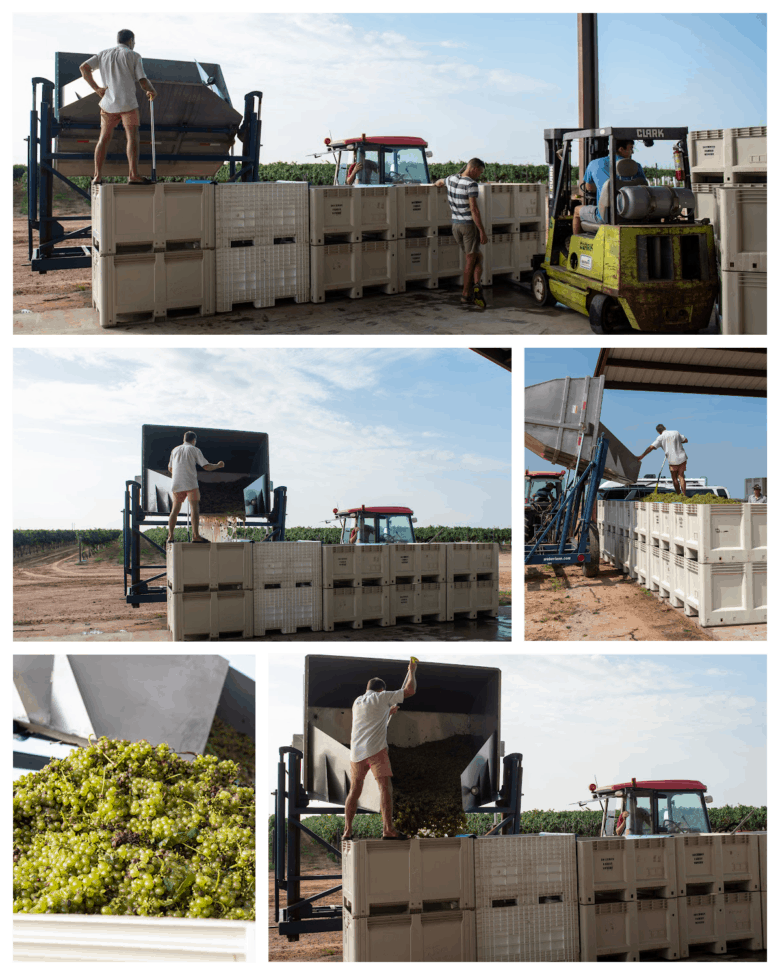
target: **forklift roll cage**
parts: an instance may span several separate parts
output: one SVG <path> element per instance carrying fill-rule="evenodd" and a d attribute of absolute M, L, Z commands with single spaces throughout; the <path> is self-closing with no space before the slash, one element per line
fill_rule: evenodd
<path fill-rule="evenodd" d="M 32 104 L 27 156 L 28 198 L 28 254 L 32 271 L 40 273 L 64 269 L 90 267 L 92 262 L 91 225 L 66 233 L 62 221 L 89 221 L 92 214 L 53 216 L 53 179 L 54 175 L 90 203 L 91 195 L 58 171 L 53 164 L 56 159 L 91 160 L 95 153 L 54 152 L 53 140 L 68 129 L 69 122 L 60 120 L 65 85 L 81 77 L 79 67 L 92 55 L 55 52 L 55 83 L 41 77 L 32 77 Z M 246 94 L 244 116 L 236 134 L 245 148 L 241 155 L 228 154 L 222 161 L 229 163 L 230 173 L 229 182 L 259 182 L 259 164 L 262 92 L 254 91 Z M 202 67 L 196 63 L 200 81 L 231 105 L 220 66 L 208 64 Z M 178 62 L 147 59 L 145 66 L 149 75 L 158 80 L 177 80 Z M 156 130 L 181 133 L 216 133 L 229 135 L 234 131 L 232 126 L 158 125 Z M 206 162 L 215 160 L 214 154 L 157 153 L 157 161 L 181 161 Z M 78 127 L 100 131 L 100 121 L 87 122 L 79 120 Z M 139 154 L 139 162 L 151 162 L 152 156 L 151 152 Z M 106 160 L 124 160 L 125 154 L 109 153 Z M 74 246 L 54 247 L 59 243 L 88 241 Z M 39 233 L 39 247 L 33 247 L 33 230 Z M 141 124 L 138 132 L 151 132 L 151 124 Z M 41 86 L 40 113 L 37 109 L 37 86 Z"/>
<path fill-rule="evenodd" d="M 594 159 L 609 156 L 609 219 L 601 222 L 610 225 L 635 225 L 637 221 L 620 218 L 616 205 L 619 182 L 616 173 L 616 143 L 625 140 L 644 143 L 649 148 L 656 141 L 674 141 L 682 152 L 685 188 L 691 189 L 690 165 L 687 150 L 688 127 L 668 128 L 606 128 L 576 130 L 554 129 L 544 130 L 546 162 L 551 168 L 548 188 L 550 196 L 550 227 L 554 218 L 563 214 L 573 215 L 571 188 L 571 150 L 573 141 L 584 140 L 586 168 Z M 685 218 L 677 219 L 677 223 L 696 223 L 692 210 Z M 584 172 L 579 174 L 580 182 L 584 179 Z"/>
<path fill-rule="evenodd" d="M 301 875 L 301 832 L 341 860 L 341 852 L 301 823 L 301 815 L 344 815 L 344 807 L 308 807 L 310 799 L 303 787 L 301 770 L 304 753 L 295 747 L 280 747 L 279 754 L 277 788 L 275 792 L 275 813 L 272 837 L 275 879 L 274 894 L 275 917 L 280 935 L 286 935 L 288 941 L 298 941 L 300 935 L 343 930 L 342 905 L 315 906 L 314 902 L 342 890 L 342 883 L 308 897 L 301 897 L 301 882 L 312 880 L 341 880 L 341 875 Z M 514 753 L 503 757 L 503 786 L 492 798 L 494 805 L 475 808 L 471 812 L 491 812 L 503 814 L 500 823 L 490 832 L 494 835 L 519 835 L 522 791 L 522 754 Z M 286 892 L 286 907 L 280 907 L 280 891 Z"/>

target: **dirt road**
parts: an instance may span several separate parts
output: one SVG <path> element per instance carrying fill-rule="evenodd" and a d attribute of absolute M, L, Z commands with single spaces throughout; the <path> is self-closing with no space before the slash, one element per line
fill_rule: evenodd
<path fill-rule="evenodd" d="M 299 942 L 288 942 L 287 937 L 278 935 L 274 913 L 274 892 L 273 873 L 269 873 L 268 889 L 269 961 L 342 961 L 342 931 L 317 934 L 301 935 Z M 341 875 L 341 864 L 328 859 L 323 848 L 303 837 L 301 843 L 301 875 Z M 338 885 L 341 880 L 304 881 L 301 886 L 301 895 L 305 897 Z M 322 906 L 341 903 L 342 896 L 340 890 L 317 901 L 317 905 Z M 285 906 L 284 895 L 282 891 L 280 905 Z"/>
<path fill-rule="evenodd" d="M 93 631 L 111 632 L 164 629 L 166 625 L 166 608 L 164 603 L 142 604 L 139 609 L 134 609 L 124 601 L 122 567 L 110 559 L 111 546 L 85 565 L 78 565 L 78 546 L 16 562 L 13 569 L 14 603 L 14 637 L 59 636 L 81 632 L 85 635 Z M 147 578 L 161 570 L 149 570 L 142 575 Z"/>
<path fill-rule="evenodd" d="M 696 619 L 689 619 L 642 588 L 615 568 L 602 564 L 600 575 L 587 579 L 579 567 L 558 568 L 557 575 L 550 566 L 528 567 L 525 577 L 525 636 L 528 641 L 584 641 L 588 642 L 661 640 L 666 641 L 711 641 L 712 637 L 697 625 Z"/>

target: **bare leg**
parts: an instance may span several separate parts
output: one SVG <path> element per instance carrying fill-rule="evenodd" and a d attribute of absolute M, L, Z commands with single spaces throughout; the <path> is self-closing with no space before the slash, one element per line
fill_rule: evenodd
<path fill-rule="evenodd" d="M 133 125 L 125 127 L 127 143 L 127 156 L 129 168 L 129 181 L 139 181 L 138 167 L 139 147 L 140 142 L 138 126 Z"/>
<path fill-rule="evenodd" d="M 687 486 L 685 478 L 684 473 L 680 472 L 679 476 L 679 480 L 681 488 L 680 494 L 686 495 L 686 490 Z"/>
<path fill-rule="evenodd" d="M 100 180 L 104 163 L 112 133 L 107 131 L 101 126 L 100 135 L 95 150 L 95 165 L 94 180 Z"/>
<path fill-rule="evenodd" d="M 473 280 L 475 262 L 476 260 L 476 254 L 470 253 L 465 256 L 465 266 L 463 278 L 463 297 L 469 297 L 470 293 L 471 284 Z"/>
<path fill-rule="evenodd" d="M 674 471 L 671 476 L 672 476 L 673 485 L 676 493 L 680 494 L 680 484 L 678 478 L 678 474 Z"/>
<path fill-rule="evenodd" d="M 358 801 L 362 793 L 363 785 L 363 780 L 358 781 L 353 781 L 345 805 L 345 827 L 344 836 L 350 836 L 352 832 L 352 825 L 357 809 Z"/>
<path fill-rule="evenodd" d="M 482 269 L 483 256 L 481 251 L 478 251 L 475 255 L 475 262 L 473 272 L 473 283 L 475 286 L 480 284 Z"/>
<path fill-rule="evenodd" d="M 582 227 L 581 220 L 579 214 L 582 206 L 577 206 L 574 211 L 572 227 L 572 231 L 573 235 L 580 235 L 582 232 Z"/>
<path fill-rule="evenodd" d="M 197 540 L 201 539 L 199 532 L 199 500 L 189 499 L 192 520 L 193 536 L 193 540 Z"/>
<path fill-rule="evenodd" d="M 398 835 L 393 825 L 393 820 L 392 811 L 393 807 L 392 794 L 392 782 L 390 776 L 382 776 L 377 780 L 380 793 L 380 808 L 383 824 L 383 835 L 388 836 L 394 836 Z"/>
<path fill-rule="evenodd" d="M 174 500 L 169 519 L 168 528 L 168 536 L 167 541 L 172 542 L 174 539 L 174 530 L 176 526 L 178 516 L 182 506 L 182 502 Z"/>

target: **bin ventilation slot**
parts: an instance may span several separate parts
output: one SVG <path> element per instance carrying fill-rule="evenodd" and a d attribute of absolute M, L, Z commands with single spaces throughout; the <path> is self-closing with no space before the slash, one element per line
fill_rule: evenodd
<path fill-rule="evenodd" d="M 402 915 L 410 913 L 410 904 L 407 902 L 398 904 L 374 904 L 370 905 L 369 912 L 370 916 L 397 915 Z"/>
<path fill-rule="evenodd" d="M 274 245 L 295 244 L 297 239 L 293 236 L 286 236 L 284 237 L 275 237 L 273 240 Z"/>
<path fill-rule="evenodd" d="M 443 901 L 423 901 L 423 913 L 428 913 L 460 910 L 460 900 L 445 900 Z"/>
<path fill-rule="evenodd" d="M 540 896 L 538 899 L 538 904 L 557 903 L 562 903 L 563 899 L 562 895 L 548 895 L 544 896 Z"/>
<path fill-rule="evenodd" d="M 151 243 L 117 243 L 116 248 L 116 256 L 126 255 L 149 254 L 153 254 L 153 244 Z"/>
<path fill-rule="evenodd" d="M 230 241 L 230 247 L 232 248 L 247 247 L 254 246 L 254 239 L 242 239 L 240 240 L 234 240 Z"/>
<path fill-rule="evenodd" d="M 174 252 L 200 250 L 200 241 L 196 240 L 190 241 L 170 241 L 166 242 L 166 252 Z"/>
<path fill-rule="evenodd" d="M 504 899 L 498 899 L 492 900 L 492 908 L 500 908 L 517 906 L 517 898 L 508 898 Z"/>

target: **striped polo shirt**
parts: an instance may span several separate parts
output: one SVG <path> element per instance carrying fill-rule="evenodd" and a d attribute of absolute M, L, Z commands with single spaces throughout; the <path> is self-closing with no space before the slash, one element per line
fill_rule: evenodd
<path fill-rule="evenodd" d="M 469 205 L 469 199 L 478 197 L 478 183 L 475 179 L 454 174 L 447 177 L 445 181 L 449 205 L 451 209 L 453 222 L 474 222 Z"/>

